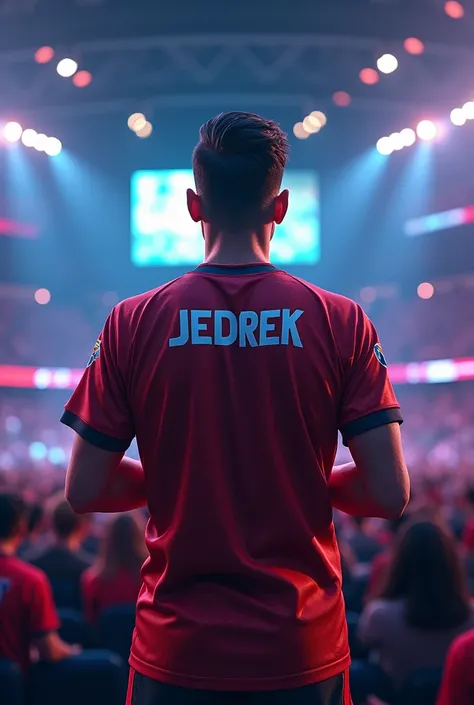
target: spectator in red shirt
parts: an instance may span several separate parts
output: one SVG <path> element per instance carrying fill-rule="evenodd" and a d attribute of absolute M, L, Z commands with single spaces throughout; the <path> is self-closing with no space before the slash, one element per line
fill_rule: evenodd
<path fill-rule="evenodd" d="M 84 572 L 82 576 L 82 583 L 83 603 L 86 616 L 89 621 L 94 623 L 102 611 L 111 606 L 125 604 L 135 605 L 141 585 L 140 570 L 147 555 L 146 546 L 144 540 L 144 523 L 139 515 L 130 513 L 113 518 L 106 529 L 101 548 L 101 554 L 95 565 Z"/>
<path fill-rule="evenodd" d="M 286 273 L 269 263 L 270 244 L 277 224 L 283 222 L 288 206 L 288 191 L 280 189 L 288 152 L 288 138 L 274 122 L 246 113 L 233 112 L 218 116 L 202 126 L 193 161 L 197 192 L 187 190 L 189 215 L 202 224 L 206 262 L 174 281 L 119 304 L 110 315 L 93 350 L 86 371 L 61 419 L 77 432 L 66 482 L 66 496 L 76 511 L 124 511 L 148 504 L 150 515 L 146 535 L 150 558 L 144 565 L 131 656 L 130 701 L 135 705 L 181 703 L 236 703 L 240 691 L 245 702 L 325 705 L 333 701 L 348 703 L 349 648 L 341 583 L 341 563 L 333 522 L 333 506 L 355 516 L 394 517 L 402 513 L 408 499 L 409 481 L 401 447 L 399 406 L 387 375 L 387 364 L 375 329 L 358 304 Z M 355 462 L 333 469 L 339 428 Z M 122 457 L 136 435 L 141 463 Z"/>
<path fill-rule="evenodd" d="M 80 652 L 80 648 L 63 642 L 57 632 L 60 625 L 54 604 L 50 585 L 46 576 L 42 571 L 17 558 L 15 554 L 26 532 L 27 513 L 25 504 L 18 495 L 0 494 L 0 658 L 14 661 L 26 672 L 30 661 L 30 648 L 35 647 L 41 660 L 58 661 Z"/>
<path fill-rule="evenodd" d="M 471 630 L 455 639 L 448 652 L 444 669 L 442 682 L 437 701 L 437 705 L 472 705 L 474 702 L 474 630 Z"/>

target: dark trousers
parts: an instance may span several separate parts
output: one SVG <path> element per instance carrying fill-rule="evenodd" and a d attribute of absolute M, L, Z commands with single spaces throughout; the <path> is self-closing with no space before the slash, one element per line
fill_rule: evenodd
<path fill-rule="evenodd" d="M 179 687 L 166 684 L 153 680 L 131 670 L 129 685 L 129 690 L 126 705 L 351 705 L 347 679 L 348 674 L 341 674 L 323 682 L 294 689 L 274 691 L 244 692 L 229 692 L 198 690 Z"/>

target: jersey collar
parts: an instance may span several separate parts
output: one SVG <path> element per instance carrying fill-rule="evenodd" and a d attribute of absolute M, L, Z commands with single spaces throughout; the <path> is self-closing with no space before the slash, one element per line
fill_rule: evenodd
<path fill-rule="evenodd" d="M 239 265 L 225 264 L 207 264 L 205 263 L 198 266 L 193 272 L 200 273 L 232 276 L 241 275 L 248 275 L 257 274 L 274 271 L 278 271 L 276 267 L 269 263 L 252 263 Z"/>

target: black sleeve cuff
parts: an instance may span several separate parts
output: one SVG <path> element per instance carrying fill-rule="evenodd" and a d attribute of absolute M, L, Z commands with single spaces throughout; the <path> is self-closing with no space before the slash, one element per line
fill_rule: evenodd
<path fill-rule="evenodd" d="M 71 411 L 65 410 L 61 418 L 61 422 L 75 431 L 82 438 L 93 445 L 104 450 L 114 452 L 125 452 L 131 444 L 131 440 L 127 441 L 115 438 L 98 431 L 87 424 Z"/>
<path fill-rule="evenodd" d="M 383 425 L 391 423 L 403 423 L 403 419 L 399 408 L 389 408 L 391 409 L 380 410 L 355 420 L 345 425 L 341 430 L 344 445 L 347 446 L 349 441 L 356 436 Z"/>

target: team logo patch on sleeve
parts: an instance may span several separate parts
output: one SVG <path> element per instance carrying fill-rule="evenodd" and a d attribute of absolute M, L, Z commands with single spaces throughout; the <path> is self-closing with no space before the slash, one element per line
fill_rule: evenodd
<path fill-rule="evenodd" d="M 99 337 L 96 342 L 93 349 L 92 353 L 87 364 L 87 367 L 89 367 L 99 358 L 101 347 L 101 341 Z"/>
<path fill-rule="evenodd" d="M 387 362 L 382 349 L 381 345 L 377 342 L 374 347 L 374 352 L 376 357 L 379 362 L 383 367 L 387 368 Z"/>

